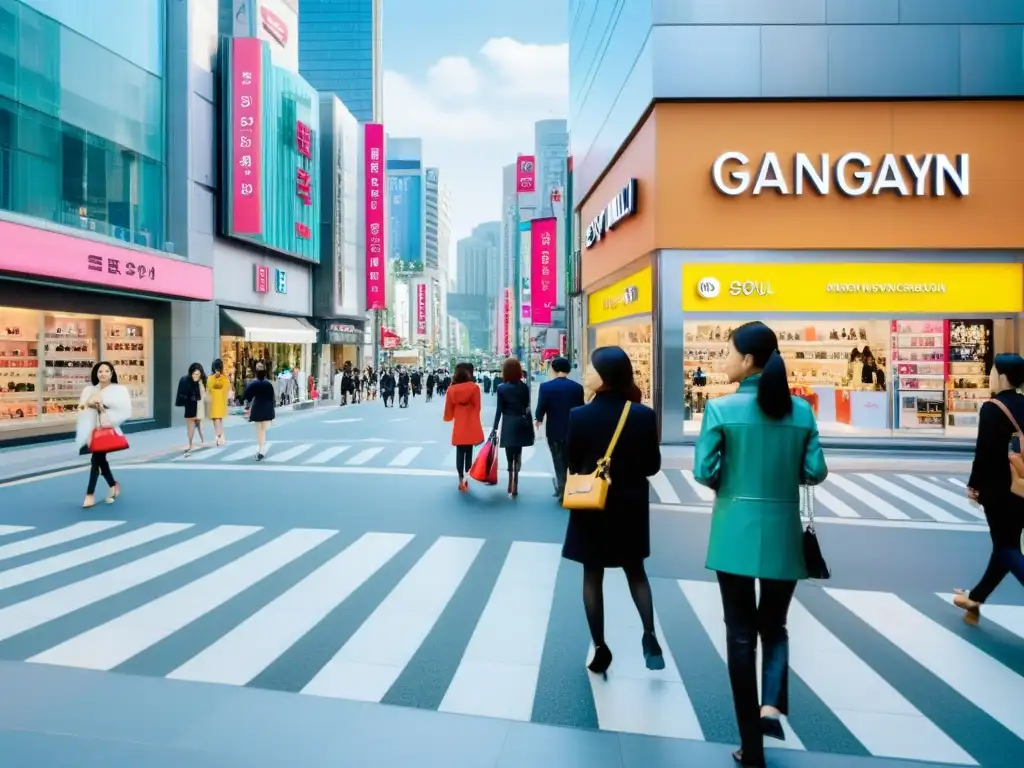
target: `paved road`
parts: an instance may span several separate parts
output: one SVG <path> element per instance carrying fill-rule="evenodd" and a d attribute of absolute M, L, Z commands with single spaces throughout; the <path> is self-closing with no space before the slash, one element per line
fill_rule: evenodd
<path fill-rule="evenodd" d="M 118 468 L 125 492 L 116 505 L 80 510 L 83 476 L 73 473 L 0 487 L 0 659 L 289 692 L 300 696 L 387 703 L 445 712 L 710 742 L 735 743 L 724 658 L 724 634 L 716 588 L 702 567 L 710 507 L 684 471 L 666 470 L 652 488 L 654 549 L 649 565 L 668 664 L 661 674 L 643 670 L 635 612 L 620 574 L 610 573 L 606 589 L 609 642 L 617 657 L 606 680 L 585 672 L 589 642 L 579 598 L 580 570 L 559 558 L 565 515 L 553 501 L 544 444 L 526 462 L 521 497 L 512 503 L 497 488 L 456 494 L 441 404 L 416 402 L 407 410 L 384 410 L 379 404 L 321 409 L 314 416 L 274 427 L 267 461 L 255 463 L 253 446 L 235 438 L 227 448 Z M 793 673 L 787 749 L 986 766 L 1024 766 L 1024 593 L 1007 582 L 994 596 L 980 628 L 967 627 L 947 601 L 949 590 L 975 581 L 986 558 L 987 536 L 956 475 L 877 472 L 836 473 L 819 494 L 820 539 L 834 574 L 830 582 L 802 584 L 790 618 Z"/>

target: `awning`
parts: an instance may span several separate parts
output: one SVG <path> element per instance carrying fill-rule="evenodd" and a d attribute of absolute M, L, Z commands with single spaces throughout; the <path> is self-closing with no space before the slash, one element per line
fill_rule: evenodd
<path fill-rule="evenodd" d="M 241 337 L 248 341 L 271 343 L 313 344 L 317 342 L 317 329 L 303 319 L 222 308 L 222 335 L 232 335 Z M 233 326 L 234 333 L 224 333 L 224 320 L 228 326 Z"/>

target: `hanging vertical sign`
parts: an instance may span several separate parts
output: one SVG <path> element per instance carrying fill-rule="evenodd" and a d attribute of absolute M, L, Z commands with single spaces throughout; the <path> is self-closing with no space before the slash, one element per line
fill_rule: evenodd
<path fill-rule="evenodd" d="M 416 328 L 417 336 L 425 337 L 427 334 L 427 285 L 424 281 L 416 284 L 416 318 L 417 326 Z"/>
<path fill-rule="evenodd" d="M 364 127 L 364 179 L 365 201 L 364 216 L 365 224 L 366 274 L 366 307 L 368 311 L 386 309 L 386 283 L 384 263 L 385 243 L 385 217 L 384 194 L 385 172 L 385 136 L 383 124 L 367 123 Z"/>
<path fill-rule="evenodd" d="M 536 188 L 536 167 L 535 156 L 531 155 L 520 155 L 517 160 L 516 179 L 517 192 L 520 194 L 534 192 Z"/>
<path fill-rule="evenodd" d="M 552 325 L 552 311 L 557 303 L 557 285 L 555 281 L 555 268 L 557 260 L 557 219 L 551 217 L 531 220 L 531 291 L 532 321 L 534 325 Z"/>
<path fill-rule="evenodd" d="M 512 290 L 509 288 L 505 288 L 502 304 L 501 341 L 500 347 L 502 355 L 507 356 L 511 354 L 511 341 L 510 332 L 511 318 Z"/>
<path fill-rule="evenodd" d="M 235 235 L 263 235 L 262 176 L 262 58 L 263 50 L 261 41 L 256 38 L 234 38 L 231 42 L 231 106 L 230 111 L 231 127 L 228 133 L 232 143 L 230 156 L 231 168 L 230 179 L 231 191 L 230 231 Z"/>

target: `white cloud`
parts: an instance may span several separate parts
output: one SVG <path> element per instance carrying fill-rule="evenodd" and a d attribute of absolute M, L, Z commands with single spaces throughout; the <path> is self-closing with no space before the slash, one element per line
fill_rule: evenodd
<path fill-rule="evenodd" d="M 524 43 L 508 38 L 488 39 L 474 60 L 452 56 L 440 58 L 423 77 L 386 70 L 384 77 L 384 123 L 390 136 L 422 137 L 426 162 L 441 169 L 441 179 L 452 191 L 455 239 L 465 237 L 476 223 L 501 217 L 501 167 L 514 162 L 517 154 L 532 152 L 536 120 L 566 117 L 568 110 L 568 44 L 546 45 Z"/>

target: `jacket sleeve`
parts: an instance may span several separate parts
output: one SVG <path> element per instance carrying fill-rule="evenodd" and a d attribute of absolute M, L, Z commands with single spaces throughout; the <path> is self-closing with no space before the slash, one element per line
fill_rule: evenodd
<path fill-rule="evenodd" d="M 718 488 L 720 481 L 722 454 L 724 443 L 724 431 L 717 412 L 714 402 L 707 402 L 703 416 L 701 430 L 694 451 L 694 477 L 697 482 L 714 490 Z"/>
<path fill-rule="evenodd" d="M 577 384 L 574 388 L 574 394 L 573 401 L 570 406 L 570 409 L 585 405 L 585 391 L 582 385 Z"/>
<path fill-rule="evenodd" d="M 112 385 L 104 392 L 103 403 L 106 420 L 114 427 L 118 427 L 131 417 L 132 408 L 130 395 L 127 388 L 121 385 Z"/>
<path fill-rule="evenodd" d="M 178 383 L 175 405 L 177 407 L 184 407 L 187 402 L 186 377 L 182 377 Z"/>
<path fill-rule="evenodd" d="M 996 466 L 995 462 L 1007 463 L 1009 436 L 1014 431 L 1005 415 L 997 406 L 991 403 L 984 403 L 980 409 L 976 447 L 968 486 L 981 494 L 985 490 L 992 491 L 993 480 L 991 467 Z"/>
<path fill-rule="evenodd" d="M 497 432 L 502 414 L 502 403 L 504 391 L 499 388 L 496 398 L 496 408 L 492 432 Z"/>
<path fill-rule="evenodd" d="M 805 448 L 803 460 L 802 483 L 806 485 L 819 485 L 827 478 L 828 474 L 826 459 L 820 441 L 819 433 L 816 422 L 812 419 L 812 423 Z"/>
<path fill-rule="evenodd" d="M 538 394 L 538 399 L 536 408 L 535 419 L 536 422 L 543 422 L 546 412 L 546 405 L 544 393 L 545 385 L 542 384 L 539 389 Z"/>
<path fill-rule="evenodd" d="M 256 380 L 249 382 L 245 387 L 242 398 L 243 402 L 250 402 L 253 400 L 255 392 L 254 393 L 255 388 Z"/>
<path fill-rule="evenodd" d="M 454 404 L 452 398 L 452 393 L 450 389 L 445 395 L 445 399 L 443 417 L 443 422 L 450 422 L 454 420 Z"/>
<path fill-rule="evenodd" d="M 579 412 L 570 412 L 565 446 L 567 471 L 571 474 L 579 474 L 582 466 L 585 453 L 585 439 L 584 430 L 580 426 Z"/>
<path fill-rule="evenodd" d="M 662 459 L 660 449 L 657 421 L 657 417 L 654 411 L 645 411 L 645 431 L 642 444 L 645 448 L 643 463 L 644 474 L 648 477 L 654 476 L 660 471 Z"/>

